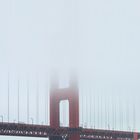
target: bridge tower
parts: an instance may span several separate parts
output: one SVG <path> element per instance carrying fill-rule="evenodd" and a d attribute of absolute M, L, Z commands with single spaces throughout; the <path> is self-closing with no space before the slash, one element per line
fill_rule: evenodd
<path fill-rule="evenodd" d="M 75 77 L 71 77 L 70 81 L 69 82 L 69 87 L 67 88 L 59 88 L 59 83 L 57 77 L 53 77 L 51 82 L 50 93 L 50 127 L 55 128 L 59 128 L 60 126 L 60 111 L 59 107 L 60 101 L 64 100 L 68 100 L 69 104 L 69 127 L 72 128 L 78 128 L 79 126 L 79 92 L 78 88 L 77 79 Z M 80 140 L 80 138 L 79 134 L 74 134 L 69 137 L 69 140 Z M 62 140 L 62 137 L 50 137 L 50 140 Z"/>

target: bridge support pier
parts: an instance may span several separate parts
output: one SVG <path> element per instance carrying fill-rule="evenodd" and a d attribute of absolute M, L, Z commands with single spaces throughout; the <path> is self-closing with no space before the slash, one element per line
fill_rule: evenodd
<path fill-rule="evenodd" d="M 134 140 L 138 140 L 138 133 L 135 132 L 134 135 Z"/>
<path fill-rule="evenodd" d="M 50 92 L 50 125 L 52 128 L 56 128 L 56 129 L 60 127 L 60 114 L 59 107 L 60 101 L 64 100 L 68 100 L 69 102 L 69 127 L 72 128 L 79 128 L 79 93 L 76 79 L 71 79 L 69 84 L 70 84 L 68 88 L 60 89 L 58 86 L 58 81 L 57 81 L 54 79 L 52 79 L 51 87 Z M 70 140 L 80 140 L 80 138 L 79 134 L 75 133 L 77 134 L 73 134 L 70 136 Z M 50 140 L 60 140 L 63 138 L 61 137 L 50 137 Z"/>
<path fill-rule="evenodd" d="M 71 135 L 69 140 L 80 140 L 80 135 L 78 134 L 73 134 L 75 135 Z"/>

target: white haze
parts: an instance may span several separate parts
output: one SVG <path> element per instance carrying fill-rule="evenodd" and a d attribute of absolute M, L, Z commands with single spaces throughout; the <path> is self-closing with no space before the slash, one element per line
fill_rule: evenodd
<path fill-rule="evenodd" d="M 10 86 L 10 121 L 17 121 L 17 81 L 20 80 L 20 122 L 27 122 L 26 108 L 27 108 L 26 100 L 27 90 L 27 80 L 29 81 L 30 91 L 30 115 L 36 122 L 36 96 L 37 80 L 38 78 L 39 94 L 39 123 L 45 123 L 49 124 L 49 111 L 45 112 L 45 101 L 44 97 L 47 92 L 47 98 L 48 100 L 49 92 L 49 79 L 51 71 L 57 71 L 60 76 L 61 86 L 68 86 L 69 74 L 75 72 L 79 80 L 80 98 L 80 125 L 87 127 L 93 127 L 107 129 L 109 127 L 121 130 L 135 129 L 140 132 L 140 115 L 139 111 L 140 87 L 139 89 L 140 81 L 140 11 L 140 1 L 138 0 L 84 0 L 0 0 L 0 115 L 4 115 L 4 121 L 7 121 L 7 84 L 8 74 L 9 72 Z M 0 137 L 0 139 L 7 140 L 15 140 L 15 137 Z M 36 138 L 25 138 L 33 140 Z M 86 101 L 82 102 L 83 97 Z M 93 103 L 88 104 L 89 100 Z M 46 113 L 47 118 L 44 117 Z"/>

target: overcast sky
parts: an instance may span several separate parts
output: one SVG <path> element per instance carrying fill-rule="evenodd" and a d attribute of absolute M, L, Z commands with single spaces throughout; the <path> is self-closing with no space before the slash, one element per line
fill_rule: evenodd
<path fill-rule="evenodd" d="M 18 78 L 20 85 L 20 122 L 27 122 L 27 117 L 26 113 L 27 109 L 26 99 L 27 91 L 27 81 L 29 81 L 30 99 L 30 119 L 32 118 L 36 121 L 36 96 L 37 86 L 39 89 L 39 123 L 49 123 L 49 111 L 44 111 L 48 108 L 48 104 L 45 109 L 45 103 L 48 99 L 49 91 L 49 76 L 52 71 L 57 71 L 60 76 L 60 80 L 63 87 L 67 85 L 70 73 L 73 72 L 77 73 L 79 81 L 80 97 L 80 124 L 88 127 L 105 128 L 107 129 L 108 125 L 112 128 L 121 130 L 135 129 L 140 131 L 140 122 L 138 119 L 140 118 L 139 107 L 140 91 L 139 87 L 140 83 L 140 10 L 140 0 L 65 0 L 0 0 L 0 84 L 0 115 L 4 115 L 4 121 L 7 121 L 7 88 L 8 74 L 9 72 L 10 104 L 10 121 L 17 121 L 17 84 Z M 0 137 L 0 139 L 7 140 L 16 139 L 12 138 Z M 48 94 L 44 100 L 46 92 Z M 88 104 L 90 99 L 92 103 Z M 86 98 L 86 102 L 82 100 Z M 34 140 L 34 138 L 29 139 Z"/>

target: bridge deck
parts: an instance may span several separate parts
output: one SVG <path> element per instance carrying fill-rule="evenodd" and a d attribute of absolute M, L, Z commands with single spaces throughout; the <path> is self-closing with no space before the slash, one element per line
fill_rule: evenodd
<path fill-rule="evenodd" d="M 0 135 L 13 136 L 19 136 L 36 137 L 40 137 L 45 138 L 53 136 L 61 136 L 65 138 L 71 136 L 69 135 L 77 133 L 79 134 L 81 139 L 94 139 L 92 140 L 97 139 L 95 140 L 100 139 L 109 139 L 113 140 L 126 139 L 133 139 L 135 133 L 134 132 L 120 131 L 106 130 L 94 129 L 78 128 L 61 127 L 56 129 L 49 127 L 51 126 L 43 125 L 35 125 L 27 124 L 9 123 L 2 123 L 1 121 L 0 126 Z M 140 133 L 137 133 L 138 137 L 139 140 L 140 138 Z"/>

